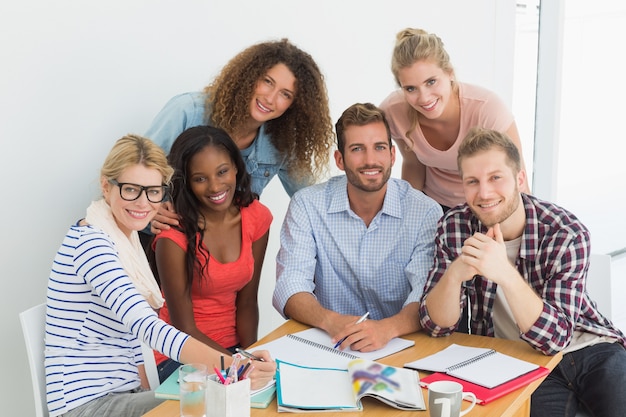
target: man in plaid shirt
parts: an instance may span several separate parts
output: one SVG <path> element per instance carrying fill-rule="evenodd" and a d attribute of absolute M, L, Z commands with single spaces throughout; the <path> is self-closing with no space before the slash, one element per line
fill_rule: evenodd
<path fill-rule="evenodd" d="M 563 352 L 563 359 L 531 397 L 531 416 L 573 416 L 581 404 L 595 416 L 626 416 L 626 339 L 623 333 L 598 311 L 586 291 L 586 283 L 590 251 L 589 231 L 574 215 L 555 205 L 519 192 L 527 174 L 521 169 L 521 159 L 518 150 L 506 135 L 492 130 L 473 128 L 459 147 L 458 162 L 467 203 L 450 210 L 439 222 L 435 251 L 435 261 L 428 277 L 420 305 L 420 318 L 423 328 L 433 336 L 445 336 L 454 332 L 459 323 L 461 309 L 470 301 L 470 333 L 526 341 L 535 349 L 547 355 Z"/>

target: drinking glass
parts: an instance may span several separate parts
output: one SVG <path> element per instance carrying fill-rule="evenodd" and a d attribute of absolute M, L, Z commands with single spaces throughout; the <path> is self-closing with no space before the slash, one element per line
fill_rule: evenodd
<path fill-rule="evenodd" d="M 206 364 L 183 364 L 179 369 L 179 377 L 180 411 L 181 417 L 205 417 L 205 401 L 207 378 L 208 374 Z"/>

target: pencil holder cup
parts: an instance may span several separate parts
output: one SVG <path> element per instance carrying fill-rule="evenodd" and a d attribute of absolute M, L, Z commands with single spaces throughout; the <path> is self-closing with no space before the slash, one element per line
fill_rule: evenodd
<path fill-rule="evenodd" d="M 206 397 L 205 405 L 206 417 L 250 417 L 250 379 L 244 379 L 237 382 L 225 385 L 218 380 L 216 375 L 210 375 L 207 380 Z"/>

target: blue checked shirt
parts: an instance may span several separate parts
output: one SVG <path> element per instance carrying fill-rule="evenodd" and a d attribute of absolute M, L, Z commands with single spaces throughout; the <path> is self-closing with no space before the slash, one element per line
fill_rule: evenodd
<path fill-rule="evenodd" d="M 281 248 L 277 256 L 277 280 L 272 303 L 283 316 L 285 304 L 291 296 L 300 292 L 312 292 L 323 307 L 342 314 L 359 316 L 369 310 L 370 318 L 378 320 L 395 315 L 406 305 L 420 300 L 426 278 L 433 261 L 434 240 L 437 221 L 442 215 L 441 207 L 434 200 L 415 190 L 405 181 L 393 178 L 389 180 L 383 206 L 368 227 L 350 208 L 347 193 L 347 178 L 343 175 L 331 178 L 328 182 L 312 186 L 297 192 L 291 200 L 281 231 Z"/>
<path fill-rule="evenodd" d="M 522 199 L 526 215 L 526 223 L 516 264 L 517 270 L 544 302 L 543 311 L 529 331 L 520 335 L 521 339 L 545 354 L 553 355 L 568 346 L 575 330 L 614 338 L 626 346 L 625 335 L 597 310 L 595 304 L 585 292 L 590 250 L 590 238 L 588 230 L 574 215 L 553 204 L 522 194 Z M 476 232 L 486 233 L 487 229 L 472 213 L 466 204 L 452 209 L 441 219 L 437 233 L 434 266 L 430 273 L 423 297 L 427 297 L 429 292 L 440 280 L 450 263 L 460 255 L 464 241 Z M 461 308 L 470 298 L 471 312 L 470 329 L 473 334 L 494 336 L 493 306 L 496 295 L 497 284 L 477 274 L 473 279 L 464 283 L 468 295 L 460 295 Z M 425 330 L 435 336 L 446 336 L 454 331 L 455 327 L 443 328 L 436 325 L 430 318 L 426 303 L 420 305 L 421 323 Z"/>

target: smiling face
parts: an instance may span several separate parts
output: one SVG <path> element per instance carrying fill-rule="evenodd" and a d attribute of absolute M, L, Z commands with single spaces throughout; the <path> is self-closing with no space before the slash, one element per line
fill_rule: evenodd
<path fill-rule="evenodd" d="M 463 186 L 466 200 L 471 210 L 483 224 L 489 227 L 499 223 L 505 228 L 515 229 L 519 227 L 517 223 L 521 220 L 522 226 L 524 221 L 524 209 L 521 203 L 520 187 L 524 180 L 525 173 L 522 169 L 516 174 L 511 166 L 507 162 L 505 153 L 498 149 L 490 149 L 462 159 L 461 167 Z"/>
<path fill-rule="evenodd" d="M 429 119 L 436 119 L 442 116 L 449 104 L 454 98 L 452 86 L 452 74 L 445 71 L 435 63 L 429 60 L 422 60 L 416 62 L 410 66 L 398 70 L 398 80 L 403 91 L 406 102 L 423 116 Z"/>
<path fill-rule="evenodd" d="M 256 84 L 250 104 L 250 115 L 256 122 L 263 123 L 275 119 L 283 115 L 286 110 L 290 107 L 294 100 L 296 92 L 296 78 L 286 65 L 279 63 L 272 67 L 267 72 Z"/>
<path fill-rule="evenodd" d="M 214 212 L 227 210 L 232 206 L 237 184 L 236 176 L 238 171 L 228 152 L 220 146 L 206 146 L 191 158 L 188 169 L 188 182 L 191 190 L 204 209 Z"/>
<path fill-rule="evenodd" d="M 386 128 L 383 122 L 374 122 L 362 126 L 354 125 L 348 126 L 344 132 L 345 142 L 343 156 L 339 150 L 335 151 L 335 157 L 338 168 L 345 171 L 348 181 L 348 189 L 354 192 L 385 192 L 387 182 L 391 175 L 391 171 L 395 158 L 395 148 L 390 145 Z"/>
<path fill-rule="evenodd" d="M 153 203 L 148 200 L 145 192 L 142 192 L 137 200 L 127 201 L 121 198 L 119 186 L 111 184 L 106 178 L 101 178 L 101 186 L 104 198 L 111 208 L 115 220 L 119 228 L 128 236 L 134 231 L 143 230 L 157 213 L 161 203 Z M 119 183 L 130 183 L 145 186 L 162 186 L 163 178 L 160 172 L 156 169 L 148 168 L 140 164 L 136 164 L 124 169 L 120 175 L 115 179 Z"/>

